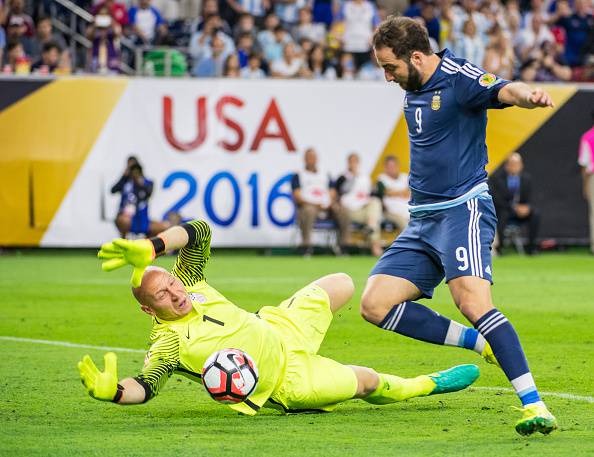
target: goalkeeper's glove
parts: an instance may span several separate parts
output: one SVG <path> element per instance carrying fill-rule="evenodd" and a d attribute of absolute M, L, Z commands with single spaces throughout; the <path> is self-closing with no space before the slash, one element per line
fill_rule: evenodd
<path fill-rule="evenodd" d="M 97 256 L 105 260 L 102 264 L 103 271 L 112 271 L 125 265 L 129 264 L 133 266 L 133 271 L 131 279 L 131 283 L 133 287 L 140 287 L 145 268 L 149 266 L 156 256 L 154 243 L 150 240 L 146 239 L 140 240 L 129 240 L 117 238 L 110 242 L 103 244 Z"/>
<path fill-rule="evenodd" d="M 105 371 L 99 371 L 89 355 L 85 355 L 82 360 L 78 363 L 78 368 L 82 382 L 90 396 L 98 400 L 107 401 L 117 401 L 121 395 L 118 389 L 117 366 L 117 356 L 114 352 L 109 352 L 104 355 Z"/>

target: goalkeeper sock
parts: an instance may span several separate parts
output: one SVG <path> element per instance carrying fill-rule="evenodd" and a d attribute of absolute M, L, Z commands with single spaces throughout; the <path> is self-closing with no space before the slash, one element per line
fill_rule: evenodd
<path fill-rule="evenodd" d="M 435 388 L 435 383 L 429 376 L 423 375 L 413 378 L 401 378 L 397 376 L 388 374 L 378 374 L 379 378 L 379 384 L 376 390 L 362 400 L 372 404 L 381 405 L 389 404 L 416 397 L 429 395 Z"/>
<path fill-rule="evenodd" d="M 394 306 L 378 326 L 382 328 L 419 340 L 435 344 L 453 346 L 474 350 L 481 355 L 485 347 L 485 339 L 476 329 L 466 326 L 447 318 L 432 310 L 416 302 L 407 301 Z"/>
<path fill-rule="evenodd" d="M 517 334 L 513 326 L 503 314 L 496 309 L 492 309 L 475 322 L 475 326 L 488 341 L 500 365 L 524 406 L 528 404 L 540 402 L 541 400 L 532 375 L 529 369 L 525 355 Z"/>

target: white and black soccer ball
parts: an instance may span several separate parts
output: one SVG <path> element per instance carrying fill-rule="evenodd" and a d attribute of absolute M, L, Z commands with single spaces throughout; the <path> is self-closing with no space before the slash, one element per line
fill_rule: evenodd
<path fill-rule="evenodd" d="M 258 382 L 258 370 L 252 358 L 246 353 L 238 349 L 234 349 L 230 348 L 217 351 L 210 356 L 206 361 L 202 370 L 202 378 L 203 384 L 207 391 L 213 399 L 219 402 L 228 404 L 244 402 L 255 390 Z"/>

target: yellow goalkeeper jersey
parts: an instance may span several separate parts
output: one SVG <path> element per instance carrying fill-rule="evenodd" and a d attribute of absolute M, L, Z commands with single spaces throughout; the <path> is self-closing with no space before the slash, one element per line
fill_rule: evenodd
<path fill-rule="evenodd" d="M 234 409 L 248 415 L 254 415 L 278 386 L 283 376 L 286 356 L 279 336 L 265 320 L 236 306 L 205 281 L 204 268 L 209 259 L 211 230 L 205 221 L 193 221 L 190 228 L 196 229 L 196 236 L 179 254 L 171 273 L 182 281 L 192 301 L 193 310 L 183 318 L 173 321 L 164 321 L 154 317 L 150 339 L 151 345 L 141 374 L 135 378 L 146 388 L 149 398 L 155 396 L 175 371 L 192 379 L 200 381 L 203 364 L 212 353 L 225 348 L 238 348 L 248 353 L 254 360 L 259 372 L 259 380 L 255 392 L 243 403 L 228 405 Z"/>

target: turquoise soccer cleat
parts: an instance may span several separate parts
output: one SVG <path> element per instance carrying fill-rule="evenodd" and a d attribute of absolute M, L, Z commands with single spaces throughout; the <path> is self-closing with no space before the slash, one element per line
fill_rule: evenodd
<path fill-rule="evenodd" d="M 477 380 L 480 374 L 479 368 L 475 365 L 469 364 L 452 367 L 449 369 L 430 374 L 428 376 L 435 384 L 435 388 L 428 394 L 431 395 L 454 392 L 465 389 Z"/>

